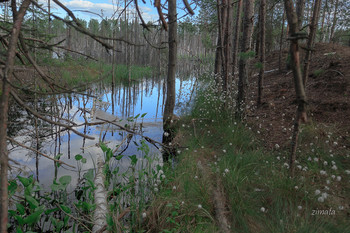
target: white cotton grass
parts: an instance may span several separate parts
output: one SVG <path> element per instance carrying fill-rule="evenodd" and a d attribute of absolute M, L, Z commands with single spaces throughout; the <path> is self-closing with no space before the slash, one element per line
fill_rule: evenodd
<path fill-rule="evenodd" d="M 265 207 L 261 207 L 260 210 L 261 212 L 265 213 L 266 211 Z"/>

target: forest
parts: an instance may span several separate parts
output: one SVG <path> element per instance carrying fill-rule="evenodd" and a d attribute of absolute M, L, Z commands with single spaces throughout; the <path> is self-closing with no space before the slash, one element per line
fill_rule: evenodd
<path fill-rule="evenodd" d="M 209 232 L 267 232 L 322 232 L 341 233 L 350 232 L 350 4 L 347 0 L 158 0 L 151 1 L 59 0 L 0 0 L 0 233 L 11 232 L 94 232 Z"/>

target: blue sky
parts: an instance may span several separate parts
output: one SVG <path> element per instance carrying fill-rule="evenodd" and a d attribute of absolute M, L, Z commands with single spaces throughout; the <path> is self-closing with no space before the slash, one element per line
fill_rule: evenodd
<path fill-rule="evenodd" d="M 91 18 L 101 19 L 97 14 L 101 15 L 103 12 L 103 16 L 109 18 L 116 12 L 120 12 L 124 7 L 124 0 L 61 0 L 61 2 L 74 12 L 77 17 L 87 20 Z M 138 5 L 143 17 L 146 22 L 150 21 L 154 21 L 158 20 L 158 16 L 156 8 L 153 5 L 153 1 L 147 0 L 145 5 L 142 0 L 138 0 Z M 67 14 L 55 4 L 51 0 L 52 12 L 57 14 L 61 16 L 65 16 Z M 181 10 L 182 6 L 182 2 L 178 1 L 178 5 L 179 7 L 178 12 L 180 16 L 184 14 L 184 10 Z M 135 13 L 134 7 L 134 3 L 131 3 L 129 8 L 131 13 Z M 48 3 L 48 0 L 40 0 L 38 1 L 46 7 Z M 81 11 L 87 11 L 95 13 L 95 14 L 84 12 Z M 114 14 L 117 16 L 119 13 Z M 129 2 L 129 0 L 126 1 Z"/>

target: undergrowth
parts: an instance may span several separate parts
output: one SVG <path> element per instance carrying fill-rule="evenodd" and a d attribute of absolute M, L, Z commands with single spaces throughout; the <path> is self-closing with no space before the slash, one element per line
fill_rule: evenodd
<path fill-rule="evenodd" d="M 295 178 L 289 177 L 289 151 L 277 145 L 273 151 L 267 151 L 263 144 L 265 139 L 259 139 L 252 126 L 236 121 L 221 109 L 222 103 L 209 88 L 199 92 L 191 115 L 181 119 L 177 137 L 180 144 L 178 163 L 165 170 L 168 181 L 153 201 L 150 209 L 151 213 L 144 226 L 153 232 L 218 232 L 210 187 L 216 183 L 214 177 L 220 177 L 226 195 L 227 215 L 231 223 L 232 232 L 350 232 L 350 225 L 348 224 L 350 187 L 349 152 L 341 144 L 341 139 L 332 131 L 332 127 L 325 127 L 314 124 L 305 125 L 302 130 L 300 138 L 297 165 L 297 172 Z M 203 175 L 200 171 L 200 164 L 207 164 L 213 176 Z"/>

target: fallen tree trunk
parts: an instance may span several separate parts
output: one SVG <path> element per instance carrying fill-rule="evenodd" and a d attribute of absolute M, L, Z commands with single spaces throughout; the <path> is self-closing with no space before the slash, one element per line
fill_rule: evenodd
<path fill-rule="evenodd" d="M 107 194 L 104 183 L 105 181 L 105 176 L 103 173 L 103 168 L 105 163 L 102 158 L 101 155 L 98 155 L 97 162 L 97 170 L 94 182 L 95 186 L 94 196 L 95 200 L 96 208 L 93 215 L 93 219 L 94 225 L 92 231 L 94 233 L 101 232 L 100 230 L 105 227 L 107 223 L 106 216 L 107 218 L 108 211 Z M 101 231 L 104 232 L 108 232 L 106 231 Z"/>

